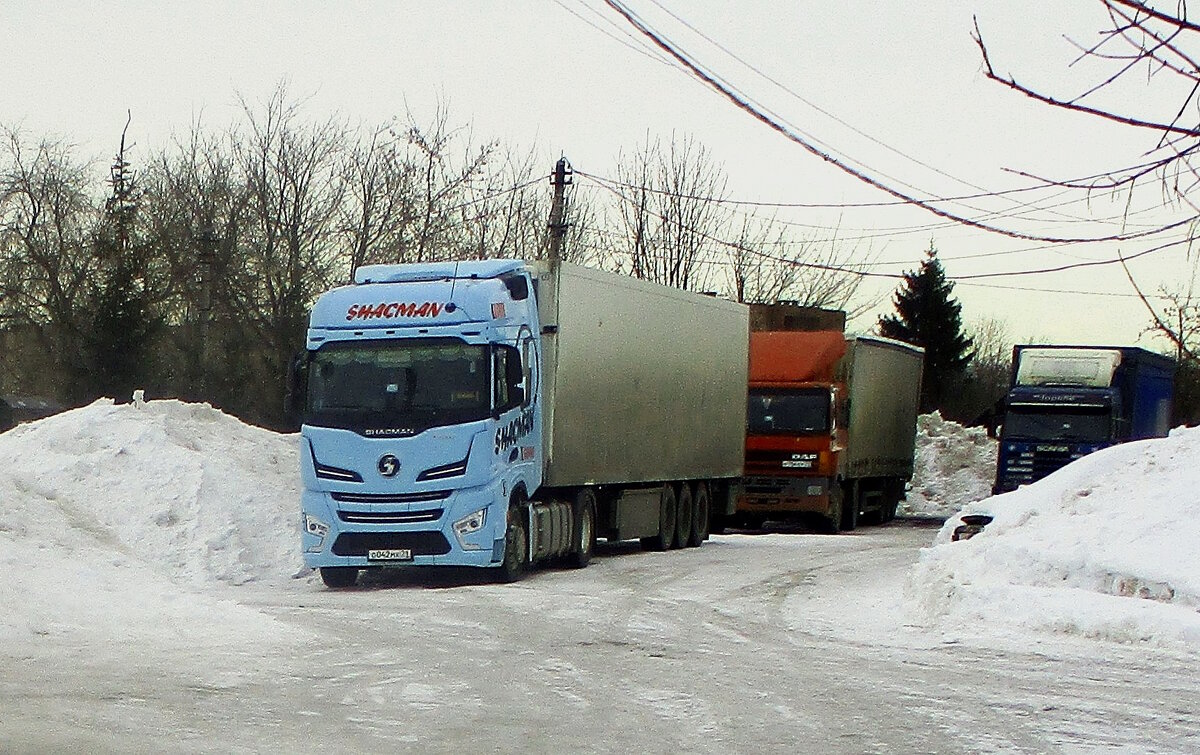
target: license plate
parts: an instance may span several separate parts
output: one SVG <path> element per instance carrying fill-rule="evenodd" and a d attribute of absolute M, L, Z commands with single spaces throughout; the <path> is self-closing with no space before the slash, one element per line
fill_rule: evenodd
<path fill-rule="evenodd" d="M 373 549 L 368 551 L 367 556 L 368 560 L 389 560 L 393 561 L 408 560 L 412 560 L 412 553 L 410 549 Z"/>

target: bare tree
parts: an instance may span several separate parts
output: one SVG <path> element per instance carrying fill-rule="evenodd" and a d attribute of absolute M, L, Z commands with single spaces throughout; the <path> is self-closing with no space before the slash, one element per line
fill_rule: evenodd
<path fill-rule="evenodd" d="M 0 279 L 0 315 L 10 327 L 25 327 L 57 362 L 55 371 L 46 382 L 64 392 L 71 388 L 82 364 L 81 339 L 88 317 L 85 303 L 94 283 L 95 251 L 92 239 L 100 215 L 99 203 L 90 194 L 92 164 L 78 159 L 72 146 L 60 139 L 44 139 L 31 144 L 17 128 L 0 128 Z"/>
<path fill-rule="evenodd" d="M 451 127 L 447 108 L 440 104 L 431 125 L 419 126 L 410 113 L 406 135 L 409 152 L 416 174 L 416 208 L 412 222 L 405 231 L 401 253 L 401 261 L 422 261 L 452 259 L 470 255 L 472 250 L 461 232 L 461 206 L 470 201 L 472 190 L 486 173 L 487 167 L 497 148 L 497 142 L 475 143 L 467 126 Z"/>
<path fill-rule="evenodd" d="M 660 141 L 647 139 L 646 144 L 629 156 L 619 157 L 617 176 L 623 186 L 617 211 L 619 222 L 627 239 L 623 255 L 631 276 L 685 289 L 704 290 L 710 280 L 708 262 L 716 257 L 721 233 L 729 222 L 729 211 L 721 202 L 725 198 L 727 181 L 723 171 L 713 160 L 708 150 L 691 137 L 674 138 L 664 149 Z"/>
<path fill-rule="evenodd" d="M 403 144 L 393 128 L 385 125 L 374 129 L 360 138 L 348 153 L 344 170 L 347 192 L 340 214 L 339 228 L 349 252 L 348 275 L 352 278 L 356 269 L 365 264 L 394 260 L 401 245 L 403 229 L 414 222 L 417 171 L 415 165 L 405 159 Z"/>
<path fill-rule="evenodd" d="M 458 210 L 459 224 L 470 248 L 469 257 L 480 259 L 492 257 L 529 258 L 538 256 L 544 242 L 544 230 L 549 211 L 549 194 L 535 152 L 517 153 L 514 149 L 497 146 L 490 157 L 491 169 L 472 182 Z"/>
<path fill-rule="evenodd" d="M 230 291 L 239 299 L 243 316 L 254 326 L 270 371 L 282 382 L 290 356 L 303 341 L 308 309 L 315 297 L 337 279 L 336 231 L 345 188 L 342 158 L 347 148 L 346 128 L 334 118 L 308 124 L 301 119 L 300 105 L 289 100 L 286 88 L 281 86 L 259 110 L 243 102 L 248 133 L 234 138 L 233 153 L 247 190 L 246 225 L 239 238 L 241 268 Z M 282 391 L 270 403 L 281 405 Z"/>
<path fill-rule="evenodd" d="M 864 299 L 860 294 L 865 271 L 875 255 L 838 242 L 836 228 L 828 239 L 806 238 L 794 239 L 788 228 L 773 218 L 762 220 L 750 215 L 744 219 L 739 233 L 731 247 L 727 270 L 730 289 L 735 300 L 750 303 L 767 303 L 785 300 L 808 306 L 845 310 L 851 319 L 877 305 L 883 296 Z"/>
<path fill-rule="evenodd" d="M 264 382 L 251 368 L 250 361 L 259 350 L 246 344 L 262 342 L 243 314 L 251 289 L 240 274 L 245 267 L 242 238 L 254 226 L 248 214 L 250 193 L 236 159 L 232 133 L 208 134 L 197 121 L 187 133 L 153 156 L 141 177 L 143 200 L 140 213 L 147 242 L 155 250 L 154 262 L 166 271 L 157 278 L 166 330 L 158 345 L 170 367 L 163 379 L 173 394 L 189 399 L 209 401 L 261 422 L 266 417 L 252 412 L 253 398 L 241 404 L 238 399 L 247 386 Z"/>
<path fill-rule="evenodd" d="M 1089 191 L 1132 191 L 1148 183 L 1158 183 L 1167 205 L 1182 210 L 1173 218 L 1139 234 L 1145 238 L 1178 229 L 1185 231 L 1185 238 L 1169 240 L 1142 253 L 1172 246 L 1191 246 L 1200 210 L 1200 59 L 1200 25 L 1189 18 L 1187 4 L 1136 0 L 1097 0 L 1108 18 L 1092 42 L 1076 43 L 1080 58 L 1097 63 L 1104 72 L 1083 91 L 1053 91 L 1002 70 L 978 23 L 974 31 L 987 77 L 1016 92 L 1055 108 L 1084 114 L 1129 128 L 1133 143 L 1143 134 L 1146 144 L 1145 156 L 1130 164 L 1116 165 L 1102 175 L 1078 181 L 1039 176 L 1043 183 Z M 1200 349 L 1200 326 L 1189 293 L 1176 292 L 1165 307 L 1156 306 L 1145 294 L 1141 297 L 1151 316 L 1154 330 L 1167 337 L 1182 358 L 1193 360 Z M 1119 85 L 1147 89 L 1149 96 L 1109 98 Z M 1127 267 L 1126 271 L 1140 296 L 1142 291 Z"/>

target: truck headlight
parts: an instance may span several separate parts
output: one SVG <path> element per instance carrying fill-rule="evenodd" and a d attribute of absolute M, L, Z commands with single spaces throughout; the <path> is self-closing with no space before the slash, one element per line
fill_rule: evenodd
<path fill-rule="evenodd" d="M 486 508 L 476 511 L 460 519 L 453 524 L 454 532 L 461 537 L 467 535 L 477 532 L 483 528 L 486 518 Z"/>
<path fill-rule="evenodd" d="M 306 513 L 303 516 L 303 529 L 307 533 L 323 539 L 328 533 L 330 528 L 328 524 Z"/>

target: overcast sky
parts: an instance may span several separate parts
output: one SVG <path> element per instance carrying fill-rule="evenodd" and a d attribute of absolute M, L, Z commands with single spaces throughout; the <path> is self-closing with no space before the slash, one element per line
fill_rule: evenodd
<path fill-rule="evenodd" d="M 619 150 L 633 150 L 649 136 L 691 135 L 709 148 L 728 174 L 730 197 L 748 201 L 830 205 L 889 202 L 893 198 L 841 172 L 746 114 L 662 56 L 601 0 L 451 0 L 372 2 L 23 2 L 0 0 L 0 121 L 34 134 L 62 134 L 103 162 L 111 158 L 129 109 L 137 148 L 158 147 L 199 117 L 216 128 L 237 119 L 237 94 L 257 103 L 285 80 L 315 120 L 331 113 L 373 124 L 407 112 L 428 121 L 441 101 L 455 123 L 470 123 L 476 135 L 544 151 L 547 171 L 560 153 L 581 171 L 611 177 Z M 1153 147 L 1156 138 L 1035 104 L 984 78 L 972 34 L 974 14 L 1000 70 L 1069 97 L 1096 80 L 1096 68 L 1069 65 L 1077 53 L 1064 37 L 1093 42 L 1105 21 L 1098 2 L 923 0 L 902 3 L 855 0 L 835 2 L 627 0 L 648 23 L 819 146 L 890 185 L 921 196 L 960 196 L 1027 186 L 1011 169 L 1065 180 L 1118 167 Z M 1055 247 L 960 226 L 913 207 L 782 207 L 777 214 L 800 234 L 829 237 L 877 263 L 875 272 L 897 274 L 915 267 L 932 238 L 951 277 L 1056 267 L 1144 251 L 1149 242 Z M 1135 342 L 1149 319 L 1118 264 L 1039 275 L 963 280 L 955 287 L 968 324 L 985 317 L 1004 320 L 1013 338 L 1119 344 Z M 946 204 L 958 213 L 1030 234 L 1094 238 L 1181 212 L 1157 209 L 1162 193 L 1153 184 L 1129 198 L 1047 192 Z M 1183 249 L 1146 254 L 1130 266 L 1148 291 L 1190 274 Z M 1121 106 L 1174 112 L 1169 95 L 1157 110 L 1148 89 L 1133 87 L 1111 95 Z M 880 294 L 894 289 L 897 281 L 882 278 L 871 285 Z M 578 191 L 601 191 L 581 180 Z"/>

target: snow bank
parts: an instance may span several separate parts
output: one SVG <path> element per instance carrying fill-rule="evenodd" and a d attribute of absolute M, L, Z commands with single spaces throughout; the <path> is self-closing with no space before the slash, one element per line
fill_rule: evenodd
<path fill-rule="evenodd" d="M 1179 429 L 1166 438 L 1121 445 L 1087 456 L 1033 485 L 966 506 L 960 515 L 982 513 L 995 517 L 978 536 L 952 543 L 952 532 L 961 522 L 957 516 L 946 521 L 932 547 L 924 550 L 910 576 L 907 599 L 915 619 L 965 631 L 994 627 L 1056 631 L 1120 641 L 1169 639 L 1200 643 L 1200 486 L 1200 429 Z"/>
<path fill-rule="evenodd" d="M 6 576 L 0 583 L 0 604 L 21 608 L 0 612 L 0 637 L 78 635 L 102 640 L 187 637 L 186 628 L 212 625 L 202 633 L 206 640 L 242 639 L 271 633 L 273 620 L 225 600 L 201 594 L 200 587 L 256 581 L 281 582 L 300 569 L 296 521 L 298 501 L 297 438 L 252 427 L 207 406 L 164 401 L 117 406 L 107 399 L 0 434 L 0 565 Z"/>
<path fill-rule="evenodd" d="M 62 516 L 77 535 L 87 535 L 152 564 L 178 581 L 202 584 L 285 579 L 300 568 L 297 527 L 299 493 L 298 436 L 282 435 L 248 425 L 207 405 L 167 401 L 120 405 L 105 400 L 0 434 L 0 475 L 9 527 L 29 528 L 50 508 Z"/>
<path fill-rule="evenodd" d="M 938 411 L 918 417 L 914 472 L 910 491 L 897 510 L 903 516 L 947 518 L 967 504 L 989 497 L 994 476 L 998 442 L 988 436 L 983 428 L 963 426 L 942 418 Z"/>

